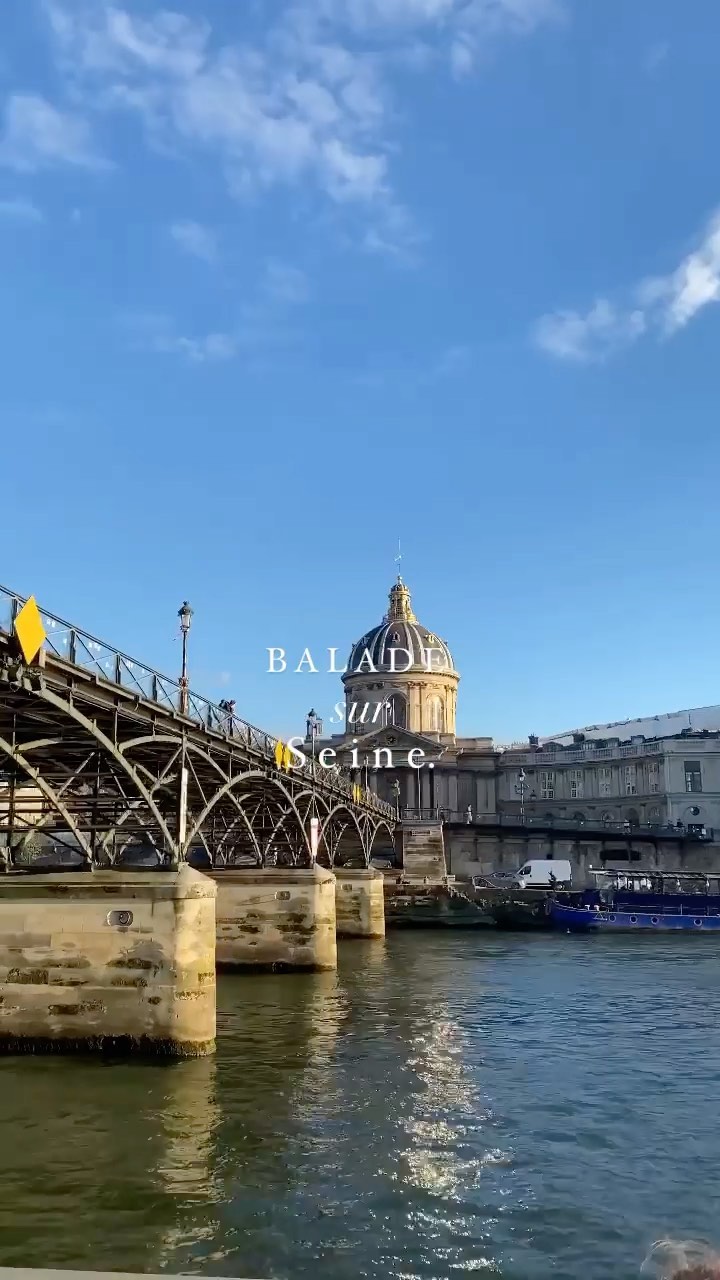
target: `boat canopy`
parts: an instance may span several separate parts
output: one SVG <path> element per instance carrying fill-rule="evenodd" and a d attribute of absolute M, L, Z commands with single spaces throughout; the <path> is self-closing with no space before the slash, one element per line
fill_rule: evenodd
<path fill-rule="evenodd" d="M 689 892 L 694 887 L 707 891 L 711 881 L 715 882 L 720 889 L 720 872 L 682 871 L 662 871 L 655 869 L 645 869 L 631 870 L 624 868 L 616 868 L 594 869 L 590 867 L 588 870 L 598 883 L 598 888 L 605 881 L 620 887 L 634 887 L 647 888 L 657 885 L 661 891 L 672 885 L 681 886 Z"/>

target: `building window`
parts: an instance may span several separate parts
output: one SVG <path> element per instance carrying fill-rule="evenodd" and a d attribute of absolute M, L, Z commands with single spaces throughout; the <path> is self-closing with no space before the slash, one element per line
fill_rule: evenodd
<path fill-rule="evenodd" d="M 442 699 L 438 696 L 433 696 L 428 700 L 427 707 L 428 724 L 427 725 L 428 730 L 441 733 L 445 733 L 445 726 L 444 707 Z"/>
<path fill-rule="evenodd" d="M 699 761 L 690 761 L 686 760 L 684 763 L 685 781 L 685 788 L 687 792 L 702 792 L 702 787 L 701 764 Z"/>
<path fill-rule="evenodd" d="M 404 699 L 401 694 L 393 693 L 386 703 L 388 715 L 388 723 L 398 727 L 406 727 L 406 704 Z"/>
<path fill-rule="evenodd" d="M 625 795 L 633 795 L 637 794 L 637 788 L 636 765 L 626 765 L 624 769 L 624 785 Z"/>
<path fill-rule="evenodd" d="M 656 761 L 648 763 L 648 789 L 650 794 L 657 794 L 660 790 L 660 781 L 659 762 Z"/>
<path fill-rule="evenodd" d="M 599 796 L 610 796 L 612 793 L 612 767 L 601 767 L 599 770 Z"/>
<path fill-rule="evenodd" d="M 554 772 L 549 772 L 545 771 L 540 773 L 540 780 L 541 798 L 545 800 L 554 799 L 555 789 L 555 783 Z"/>
<path fill-rule="evenodd" d="M 582 799 L 584 796 L 584 773 L 582 769 L 570 770 L 570 799 Z"/>

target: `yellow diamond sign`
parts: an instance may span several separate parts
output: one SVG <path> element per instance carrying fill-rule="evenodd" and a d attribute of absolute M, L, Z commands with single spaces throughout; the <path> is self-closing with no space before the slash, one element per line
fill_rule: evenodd
<path fill-rule="evenodd" d="M 30 597 L 17 615 L 14 628 L 16 637 L 20 645 L 26 663 L 31 663 L 36 657 L 46 638 L 46 634 L 38 607 L 34 597 Z"/>

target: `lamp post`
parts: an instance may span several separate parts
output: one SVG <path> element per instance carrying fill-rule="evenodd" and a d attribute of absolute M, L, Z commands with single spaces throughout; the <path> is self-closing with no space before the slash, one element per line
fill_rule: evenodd
<path fill-rule="evenodd" d="M 193 610 L 188 601 L 184 601 L 178 612 L 182 637 L 182 670 L 180 680 L 180 714 L 187 715 L 188 710 L 188 687 L 187 664 L 187 650 L 188 636 L 193 615 Z"/>
<path fill-rule="evenodd" d="M 401 790 L 399 781 L 396 777 L 391 786 L 391 793 L 394 797 L 396 810 L 396 816 L 399 822 L 400 816 L 400 798 Z"/>
<path fill-rule="evenodd" d="M 323 729 L 323 723 L 313 708 L 307 713 L 306 722 L 306 740 L 310 740 L 312 744 L 312 755 L 314 760 L 315 754 L 315 745 L 317 738 L 321 736 Z"/>
<path fill-rule="evenodd" d="M 515 792 L 520 796 L 520 816 L 521 824 L 524 824 L 525 818 L 525 807 L 526 777 L 525 772 L 521 768 L 519 776 L 519 781 L 515 786 Z M 532 801 L 536 798 L 536 794 L 534 790 L 529 790 L 528 799 Z"/>

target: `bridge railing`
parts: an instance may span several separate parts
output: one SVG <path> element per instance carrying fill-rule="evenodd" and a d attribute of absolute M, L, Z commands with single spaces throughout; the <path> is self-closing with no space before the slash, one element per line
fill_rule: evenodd
<path fill-rule="evenodd" d="M 56 657 L 120 687 L 140 698 L 157 704 L 176 716 L 181 716 L 182 690 L 180 683 L 141 663 L 64 620 L 41 609 L 40 613 L 46 633 L 46 649 Z M 279 739 L 233 715 L 225 708 L 189 690 L 186 703 L 187 711 L 182 716 L 205 729 L 220 733 L 231 740 L 240 742 L 250 751 L 262 756 L 266 763 L 274 763 Z M 314 782 L 319 781 L 354 802 L 358 794 L 350 778 L 336 765 L 326 769 L 317 769 L 307 762 L 303 767 L 293 768 L 293 774 Z M 17 615 L 27 599 L 0 585 L 0 631 L 12 635 Z M 394 807 L 381 800 L 369 789 L 363 789 L 359 798 L 361 805 L 395 821 Z"/>

